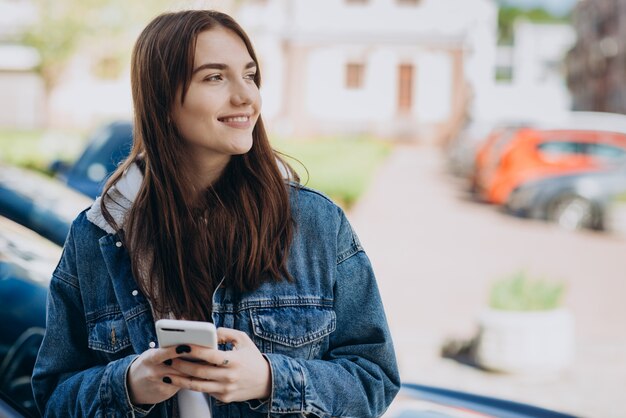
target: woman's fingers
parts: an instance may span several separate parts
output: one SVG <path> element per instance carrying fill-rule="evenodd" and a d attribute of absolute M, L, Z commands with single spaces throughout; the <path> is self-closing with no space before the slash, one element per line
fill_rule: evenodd
<path fill-rule="evenodd" d="M 220 344 L 230 343 L 237 349 L 242 347 L 246 347 L 254 344 L 250 338 L 247 334 L 241 331 L 233 329 L 227 328 L 222 328 L 217 329 L 218 340 Z"/>
<path fill-rule="evenodd" d="M 171 385 L 182 389 L 186 389 L 194 391 L 208 393 L 223 402 L 231 402 L 235 400 L 234 395 L 228 393 L 228 386 L 223 383 L 194 377 L 174 375 L 170 377 Z"/>
<path fill-rule="evenodd" d="M 164 362 L 170 359 L 176 358 L 185 355 L 184 353 L 177 353 L 177 346 L 173 346 L 171 347 L 150 349 L 143 353 L 145 360 L 152 363 L 156 365 Z"/>
<path fill-rule="evenodd" d="M 218 366 L 226 366 L 232 362 L 232 351 L 225 351 L 194 345 L 188 345 L 189 350 L 179 354 L 175 354 L 172 358 L 176 358 L 185 357 Z M 188 362 L 193 363 L 193 360 Z"/>
<path fill-rule="evenodd" d="M 191 362 L 184 360 L 174 360 L 170 368 L 181 375 L 207 380 L 218 381 L 227 381 L 231 379 L 232 369 L 222 366 L 215 366 L 211 364 Z"/>

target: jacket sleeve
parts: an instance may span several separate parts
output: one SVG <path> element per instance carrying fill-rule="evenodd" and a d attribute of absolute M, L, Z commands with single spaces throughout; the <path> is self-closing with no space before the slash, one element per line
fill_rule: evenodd
<path fill-rule="evenodd" d="M 284 414 L 293 413 L 310 414 L 320 417 L 378 417 L 383 414 L 399 390 L 400 380 L 392 341 L 372 267 L 357 238 L 341 211 L 341 220 L 338 234 L 336 276 L 334 286 L 334 307 L 337 324 L 336 330 L 331 334 L 329 349 L 321 360 L 309 360 L 297 359 L 278 354 L 265 354 L 270 363 L 272 374 L 272 393 L 267 407 L 270 414 Z"/>
<path fill-rule="evenodd" d="M 32 379 L 33 390 L 37 406 L 42 415 L 48 417 L 77 417 L 96 416 L 119 417 L 144 417 L 148 412 L 131 405 L 126 385 L 126 376 L 130 365 L 137 355 L 131 355 L 105 364 L 98 362 L 88 346 L 87 328 L 77 272 L 75 243 L 73 226 L 64 247 L 63 254 L 51 280 L 48 297 L 47 309 L 46 332 L 36 362 Z"/>

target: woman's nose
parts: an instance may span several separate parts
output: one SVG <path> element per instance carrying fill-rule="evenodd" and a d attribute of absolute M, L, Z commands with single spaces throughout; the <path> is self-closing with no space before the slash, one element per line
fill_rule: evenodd
<path fill-rule="evenodd" d="M 240 82 L 233 90 L 231 96 L 231 103 L 236 106 L 247 105 L 251 104 L 253 100 L 253 92 L 251 87 Z"/>

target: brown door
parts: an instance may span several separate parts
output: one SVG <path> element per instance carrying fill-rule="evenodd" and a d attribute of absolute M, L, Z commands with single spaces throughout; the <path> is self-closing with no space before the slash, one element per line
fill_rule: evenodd
<path fill-rule="evenodd" d="M 413 82 L 414 66 L 411 64 L 400 64 L 398 68 L 398 112 L 401 114 L 405 114 L 410 113 L 412 107 L 413 97 Z"/>

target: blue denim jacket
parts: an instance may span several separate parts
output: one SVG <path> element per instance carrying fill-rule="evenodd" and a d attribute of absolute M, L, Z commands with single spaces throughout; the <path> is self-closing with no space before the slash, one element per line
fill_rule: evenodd
<path fill-rule="evenodd" d="M 287 265 L 295 280 L 266 283 L 253 292 L 239 293 L 221 285 L 215 293 L 213 303 L 213 320 L 216 326 L 234 328 L 246 332 L 269 361 L 272 375 L 272 387 L 270 400 L 224 404 L 211 399 L 213 418 L 266 416 L 375 417 L 382 415 L 398 391 L 400 382 L 393 346 L 374 275 L 368 259 L 341 209 L 322 195 L 309 189 L 291 186 L 291 203 L 297 226 Z M 37 405 L 49 417 L 171 417 L 173 409 L 172 398 L 147 411 L 131 405 L 126 385 L 126 374 L 131 363 L 137 355 L 155 345 L 156 337 L 153 317 L 148 301 L 136 288 L 127 251 L 118 237 L 91 223 L 83 211 L 74 222 L 50 285 L 46 334 L 36 363 L 32 381 Z"/>

